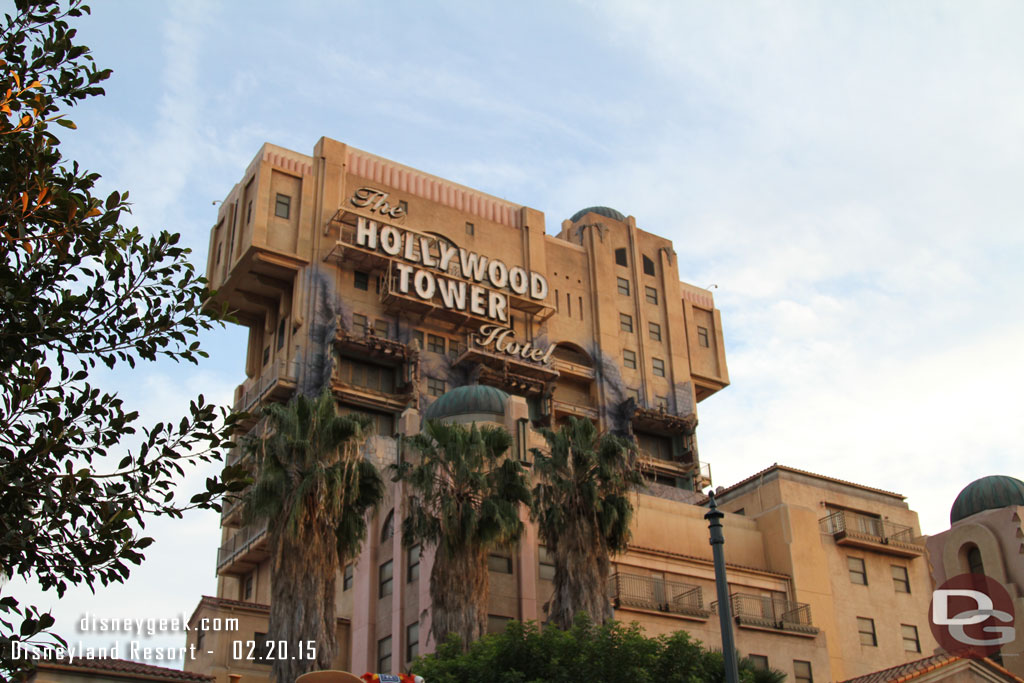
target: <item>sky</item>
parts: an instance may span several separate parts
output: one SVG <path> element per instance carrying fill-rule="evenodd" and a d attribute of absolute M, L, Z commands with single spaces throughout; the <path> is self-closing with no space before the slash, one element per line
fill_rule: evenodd
<path fill-rule="evenodd" d="M 140 229 L 179 231 L 201 270 L 216 209 L 265 140 L 309 155 L 321 135 L 544 212 L 550 233 L 580 208 L 602 204 L 636 217 L 638 227 L 673 240 L 683 281 L 712 289 L 722 318 L 731 386 L 698 405 L 700 459 L 710 463 L 715 486 L 732 484 L 775 462 L 904 494 L 927 535 L 946 530 L 950 505 L 965 484 L 992 473 L 1022 477 L 1024 354 L 1024 41 L 1024 4 L 1011 2 L 866 1 L 806 2 L 354 2 L 341 0 L 140 2 L 105 0 L 76 25 L 99 65 L 115 70 L 103 96 L 72 109 L 77 132 L 62 131 L 63 153 L 102 175 L 101 190 L 128 190 Z M 202 594 L 214 595 L 219 515 L 207 512 L 146 526 L 156 543 L 125 585 L 70 592 L 62 601 L 15 582 L 7 588 L 52 609 L 71 640 L 103 647 L 111 637 L 76 630 L 83 615 L 158 617 L 190 614 Z M 160 362 L 103 378 L 149 421 L 180 418 L 196 393 L 226 405 L 244 376 L 245 331 L 232 327 L 202 337 L 210 358 L 196 367 Z M 166 632 L 144 640 L 144 645 L 181 646 L 183 634 Z M 212 472 L 195 469 L 186 489 Z"/>

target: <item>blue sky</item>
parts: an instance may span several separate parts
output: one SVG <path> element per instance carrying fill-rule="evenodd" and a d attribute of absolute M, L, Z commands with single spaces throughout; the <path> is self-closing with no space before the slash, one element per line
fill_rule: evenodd
<path fill-rule="evenodd" d="M 775 462 L 906 494 L 928 534 L 942 531 L 957 491 L 977 477 L 998 473 L 1022 477 L 1024 353 L 1024 191 L 1024 4 L 1006 2 L 519 2 L 138 2 L 107 0 L 79 27 L 100 66 L 114 68 L 107 93 L 71 112 L 80 130 L 63 135 L 65 153 L 103 176 L 104 189 L 130 190 L 139 227 L 180 231 L 202 269 L 215 208 L 265 140 L 308 154 L 322 135 L 544 211 L 550 233 L 579 208 L 601 203 L 635 216 L 641 228 L 673 239 L 685 282 L 717 286 L 732 386 L 699 405 L 701 458 L 711 463 L 715 485 L 727 485 Z M 215 514 L 195 514 L 184 520 L 149 524 L 157 542 L 128 584 L 57 600 L 44 595 L 69 633 L 82 612 L 158 616 L 191 612 L 201 594 L 213 594 L 218 525 Z M 243 376 L 244 331 L 232 328 L 205 337 L 211 359 L 197 368 L 162 363 L 107 378 L 149 420 L 177 418 L 197 392 L 226 404 Z M 152 640 L 179 646 L 180 633 Z"/>

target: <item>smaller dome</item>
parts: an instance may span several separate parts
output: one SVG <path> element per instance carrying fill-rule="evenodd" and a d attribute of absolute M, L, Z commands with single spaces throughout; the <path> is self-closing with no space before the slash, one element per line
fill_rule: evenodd
<path fill-rule="evenodd" d="M 602 216 L 624 222 L 626 218 L 623 214 L 613 208 L 602 206 L 594 206 L 585 208 L 575 213 L 570 219 L 571 223 L 576 223 L 585 215 L 592 212 Z"/>
<path fill-rule="evenodd" d="M 1013 477 L 1000 475 L 993 475 L 976 480 L 964 488 L 957 497 L 953 504 L 950 514 L 950 520 L 951 524 L 983 511 L 1003 508 L 1010 506 L 1024 506 L 1024 482 Z"/>
<path fill-rule="evenodd" d="M 506 404 L 509 398 L 507 393 L 495 387 L 484 385 L 467 385 L 452 389 L 439 397 L 428 406 L 424 414 L 425 419 L 440 419 L 472 414 L 491 414 L 504 417 Z"/>

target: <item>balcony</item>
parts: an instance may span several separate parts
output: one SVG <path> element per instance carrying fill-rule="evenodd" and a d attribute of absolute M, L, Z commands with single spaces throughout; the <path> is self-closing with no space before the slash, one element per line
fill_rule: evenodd
<path fill-rule="evenodd" d="M 704 605 L 701 587 L 654 577 L 619 572 L 612 575 L 608 580 L 609 594 L 616 609 L 637 609 L 662 612 L 680 616 L 706 620 L 711 612 Z"/>
<path fill-rule="evenodd" d="M 732 593 L 730 597 L 731 610 L 736 623 L 742 627 L 778 630 L 785 631 L 796 635 L 813 636 L 820 630 L 812 624 L 809 604 L 795 602 L 782 598 L 764 595 L 741 593 Z M 711 605 L 713 612 L 717 613 L 717 601 Z"/>
<path fill-rule="evenodd" d="M 920 537 L 915 537 L 913 528 L 871 516 L 846 510 L 838 510 L 819 520 L 819 525 L 822 533 L 830 534 L 838 545 L 861 548 L 899 557 L 920 557 L 924 551 L 924 544 Z"/>
<path fill-rule="evenodd" d="M 225 545 L 218 548 L 218 561 L 217 568 L 218 574 L 224 575 L 248 573 L 269 556 L 267 549 L 267 529 L 266 522 L 242 527 L 228 539 Z"/>
<path fill-rule="evenodd" d="M 299 363 L 294 360 L 281 359 L 263 368 L 259 376 L 250 379 L 236 388 L 235 394 L 234 411 L 251 413 L 262 402 L 272 401 L 277 402 L 284 402 L 291 398 L 296 388 L 299 371 Z M 259 417 L 254 415 L 247 421 L 239 423 L 241 430 L 252 426 Z"/>

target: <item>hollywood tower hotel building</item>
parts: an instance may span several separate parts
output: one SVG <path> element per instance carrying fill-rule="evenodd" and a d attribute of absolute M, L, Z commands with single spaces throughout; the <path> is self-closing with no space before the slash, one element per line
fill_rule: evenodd
<path fill-rule="evenodd" d="M 261 405 L 330 387 L 340 411 L 371 415 L 377 426 L 364 451 L 382 467 L 397 460 L 402 436 L 417 433 L 426 418 L 501 424 L 514 436 L 513 456 L 529 462 L 531 448 L 545 445 L 536 428 L 555 427 L 572 415 L 593 420 L 601 429 L 632 435 L 642 453 L 650 486 L 639 496 L 631 549 L 616 559 L 609 591 L 618 619 L 641 622 L 650 634 L 686 629 L 713 647 L 719 644 L 712 566 L 700 491 L 710 485 L 710 469 L 700 462 L 695 435 L 698 403 L 729 385 L 719 316 L 710 291 L 681 282 L 672 242 L 637 228 L 636 220 L 607 207 L 588 207 L 563 222 L 557 236 L 547 234 L 544 214 L 328 139 L 320 138 L 311 157 L 266 143 L 222 204 L 211 237 L 207 273 L 218 304 L 226 302 L 249 331 L 244 382 L 236 391 L 234 408 L 256 414 Z M 726 518 L 730 587 L 741 628 L 737 647 L 802 680 L 825 680 L 845 669 L 854 673 L 913 657 L 908 649 L 866 653 L 858 664 L 840 646 L 857 632 L 828 634 L 810 617 L 834 609 L 821 580 L 800 586 L 797 567 L 816 567 L 824 574 L 837 559 L 798 557 L 774 537 L 792 533 L 789 514 L 769 525 L 738 514 Z M 402 672 L 417 654 L 429 651 L 431 548 L 406 548 L 401 539 L 401 484 L 391 484 L 359 556 L 345 566 L 337 595 L 339 655 L 336 667 L 357 672 Z M 264 528 L 243 526 L 238 505 L 227 505 L 222 515 L 222 541 L 217 556 L 217 596 L 203 596 L 192 618 L 238 618 L 239 632 L 190 632 L 199 656 L 184 664 L 227 683 L 229 673 L 264 681 L 270 670 L 237 641 L 259 641 L 266 632 L 271 571 Z M 507 619 L 543 620 L 554 568 L 529 524 L 523 542 L 512 553 L 491 555 L 489 629 L 499 629 Z M 774 474 L 810 491 L 831 486 L 835 496 L 894 514 L 916 527 L 916 515 L 895 495 L 789 470 Z M 928 574 L 923 562 L 906 561 L 910 579 L 923 589 Z M 816 512 L 808 517 L 814 542 L 820 543 Z M 244 429 L 260 430 L 256 416 Z M 919 636 L 928 647 L 927 625 Z"/>

